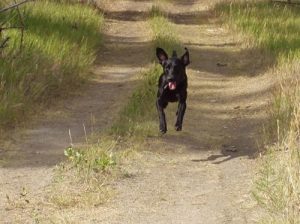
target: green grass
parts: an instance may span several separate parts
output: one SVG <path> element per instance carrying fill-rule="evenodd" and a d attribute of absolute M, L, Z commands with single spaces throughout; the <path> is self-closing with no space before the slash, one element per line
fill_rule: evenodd
<path fill-rule="evenodd" d="M 268 1 L 248 1 L 246 2 L 239 1 L 229 4 L 225 3 L 221 3 L 216 6 L 216 11 L 221 14 L 225 15 L 228 22 L 236 28 L 252 38 L 256 46 L 266 50 L 277 57 L 278 61 L 281 58 L 285 60 L 288 59 L 292 60 L 292 59 L 300 57 L 300 7 L 280 4 L 275 4 Z"/>
<path fill-rule="evenodd" d="M 118 120 L 114 124 L 111 129 L 112 133 L 116 135 L 132 137 L 133 136 L 141 136 L 154 135 L 157 133 L 156 128 L 157 130 L 156 123 L 157 117 L 155 104 L 158 78 L 161 73 L 160 65 L 153 65 L 150 69 L 140 75 L 140 82 L 137 87 L 134 91 L 128 102 L 121 112 Z"/>
<path fill-rule="evenodd" d="M 26 26 L 23 49 L 19 52 L 20 35 L 19 31 L 15 30 L 4 32 L 4 35 L 11 38 L 7 47 L 2 54 L 0 62 L 0 126 L 11 124 L 15 124 L 19 121 L 24 120 L 24 116 L 32 112 L 37 105 L 44 105 L 56 98 L 71 91 L 74 92 L 80 83 L 87 78 L 89 69 L 94 61 L 97 48 L 101 42 L 101 28 L 103 24 L 103 16 L 96 11 L 88 7 L 81 5 L 70 5 L 48 1 L 37 1 L 39 2 L 29 3 L 23 7 Z M 8 18 L 12 18 L 7 25 L 16 25 L 19 23 L 13 13 L 1 14 L 1 19 Z"/>
<path fill-rule="evenodd" d="M 170 54 L 173 50 L 177 50 L 178 52 L 182 52 L 183 50 L 178 37 L 176 33 L 177 33 L 175 28 L 173 24 L 165 17 L 158 14 L 159 15 L 152 16 L 150 20 L 149 21 L 153 34 L 153 46 L 155 47 L 159 47 L 157 46 L 164 48 Z"/>
<path fill-rule="evenodd" d="M 264 147 L 266 148 L 266 155 L 262 157 L 261 162 L 260 169 L 256 178 L 253 194 L 257 201 L 266 210 L 266 216 L 260 223 L 300 223 L 300 156 L 299 152 L 300 124 L 299 120 L 300 114 L 300 94 L 299 90 L 300 70 L 299 62 L 300 56 L 300 7 L 292 5 L 276 4 L 265 1 L 252 1 L 244 2 L 238 1 L 230 4 L 224 3 L 219 4 L 216 8 L 217 12 L 225 16 L 225 20 L 230 24 L 232 28 L 241 32 L 251 41 L 249 46 L 261 48 L 270 56 L 275 57 L 277 64 L 270 75 L 279 77 L 281 80 L 274 94 L 274 99 L 269 111 L 270 118 L 266 130 L 268 138 Z"/>
<path fill-rule="evenodd" d="M 144 137 L 158 134 L 157 119 L 157 114 L 155 105 L 158 79 L 162 72 L 162 68 L 160 64 L 154 64 L 145 72 L 140 75 L 140 83 L 134 91 L 127 105 L 123 109 L 120 114 L 120 118 L 115 123 L 112 128 L 112 133 L 118 135 L 136 137 Z M 177 50 L 179 52 L 183 52 L 183 47 L 182 49 L 173 24 L 168 19 L 164 17 L 160 10 L 157 6 L 151 9 L 152 15 L 149 20 L 149 24 L 152 30 L 153 35 L 152 39 L 153 45 L 153 55 L 155 55 L 155 48 L 159 46 L 165 49 L 170 55 L 173 50 Z"/>

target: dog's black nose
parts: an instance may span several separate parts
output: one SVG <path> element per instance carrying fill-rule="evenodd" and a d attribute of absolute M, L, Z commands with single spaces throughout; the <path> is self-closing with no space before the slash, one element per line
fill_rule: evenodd
<path fill-rule="evenodd" d="M 173 82 L 174 81 L 174 77 L 168 77 L 167 80 L 169 82 Z"/>

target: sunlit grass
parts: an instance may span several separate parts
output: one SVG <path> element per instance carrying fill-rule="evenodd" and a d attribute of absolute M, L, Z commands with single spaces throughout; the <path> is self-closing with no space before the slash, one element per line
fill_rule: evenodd
<path fill-rule="evenodd" d="M 167 52 L 171 52 L 175 50 L 182 52 L 181 45 L 175 28 L 173 24 L 165 17 L 158 14 L 158 15 L 153 16 L 149 21 L 152 30 L 153 36 L 153 46 L 155 47 L 159 47 L 164 48 Z"/>
<path fill-rule="evenodd" d="M 300 57 L 300 41 L 299 37 L 300 33 L 300 8 L 296 6 L 273 3 L 269 1 L 248 1 L 246 2 L 240 1 L 229 3 L 221 3 L 216 6 L 216 11 L 226 16 L 228 22 L 239 30 L 252 37 L 255 45 L 261 48 L 268 50 L 271 54 L 276 55 L 278 60 L 292 60 Z"/>
<path fill-rule="evenodd" d="M 97 48 L 101 42 L 101 28 L 103 24 L 103 16 L 91 8 L 80 5 L 70 5 L 48 1 L 39 1 L 27 4 L 23 8 L 26 27 L 22 51 L 19 51 L 20 37 L 20 32 L 17 30 L 6 31 L 1 38 L 10 37 L 10 41 L 2 54 L 0 62 L 0 125 L 13 124 L 21 120 L 25 120 L 23 116 L 34 110 L 35 105 L 45 104 L 60 95 L 76 89 L 81 82 L 87 78 L 89 68 L 94 61 Z M 11 13 L 1 15 L 3 20 L 10 18 L 8 26 L 14 26 L 19 24 L 18 19 Z"/>

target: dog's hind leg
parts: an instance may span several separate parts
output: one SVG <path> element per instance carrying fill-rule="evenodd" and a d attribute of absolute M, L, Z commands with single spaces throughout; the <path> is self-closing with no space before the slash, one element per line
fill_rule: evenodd
<path fill-rule="evenodd" d="M 178 109 L 176 113 L 177 115 L 177 120 L 175 126 L 176 131 L 181 131 L 182 129 L 182 125 L 185 112 L 186 108 L 186 102 L 184 101 L 180 101 L 178 105 Z"/>
<path fill-rule="evenodd" d="M 164 109 L 167 105 L 167 103 L 162 103 L 161 100 L 158 99 L 156 103 L 157 110 L 159 115 L 159 121 L 160 125 L 159 126 L 160 132 L 164 134 L 165 133 L 167 132 L 167 127 L 166 120 L 165 116 Z"/>

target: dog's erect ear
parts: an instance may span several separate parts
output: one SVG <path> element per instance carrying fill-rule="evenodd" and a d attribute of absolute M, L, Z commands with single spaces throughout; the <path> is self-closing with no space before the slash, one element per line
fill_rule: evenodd
<path fill-rule="evenodd" d="M 168 56 L 166 52 L 161 48 L 156 48 L 156 54 L 160 64 L 164 64 L 162 63 L 168 59 Z"/>
<path fill-rule="evenodd" d="M 190 64 L 189 53 L 188 49 L 186 47 L 185 50 L 186 51 L 181 58 L 182 63 L 186 66 L 189 64 Z"/>

